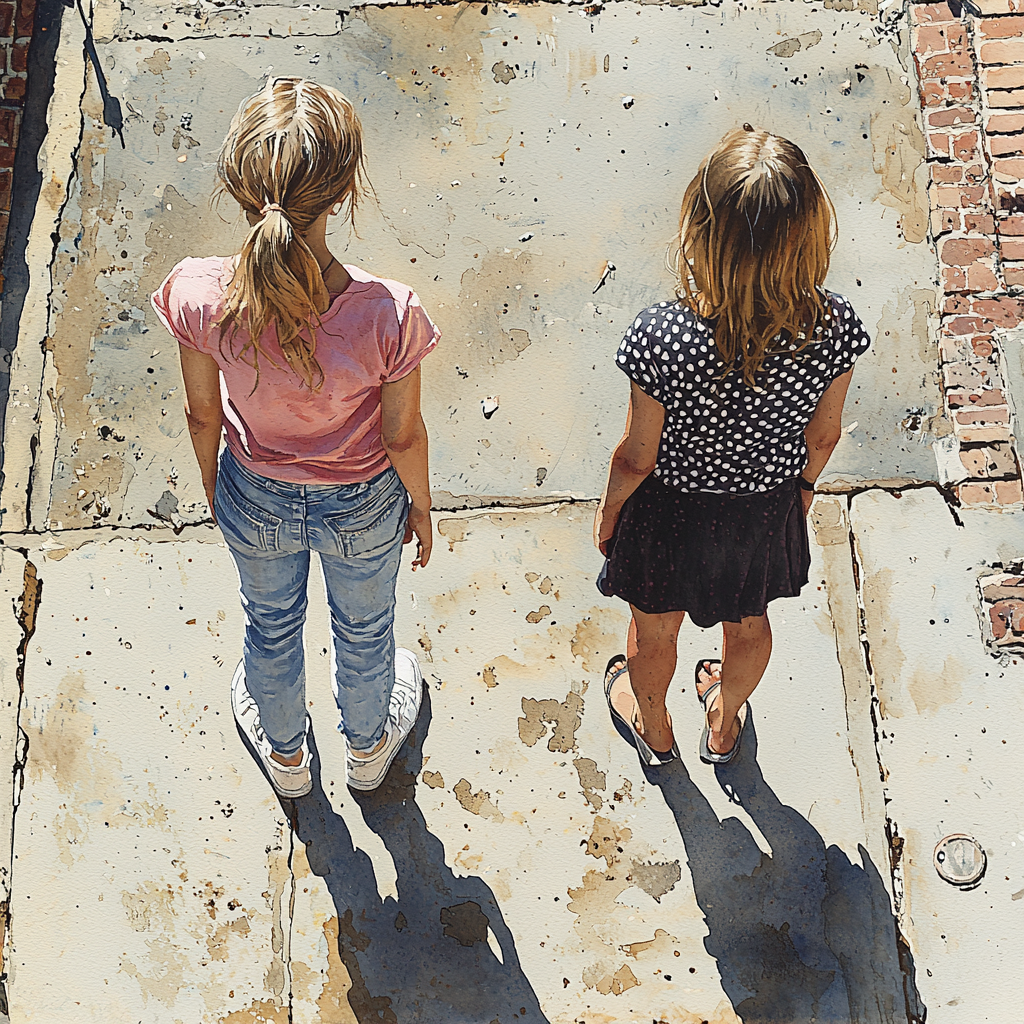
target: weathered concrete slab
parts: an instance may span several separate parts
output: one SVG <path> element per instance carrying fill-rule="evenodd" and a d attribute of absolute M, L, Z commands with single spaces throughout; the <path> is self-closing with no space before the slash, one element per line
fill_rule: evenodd
<path fill-rule="evenodd" d="M 69 1024 L 91 1021 L 204 1022 L 287 1021 L 287 950 L 291 836 L 276 799 L 240 744 L 228 704 L 228 686 L 237 655 L 240 609 L 225 579 L 225 551 L 212 544 L 161 545 L 126 539 L 38 558 L 45 593 L 28 653 L 22 726 L 28 738 L 24 791 L 16 814 L 15 863 L 7 968 L 12 1021 Z"/>
<path fill-rule="evenodd" d="M 927 319 L 935 265 L 926 243 L 923 148 L 908 80 L 893 48 L 874 45 L 869 15 L 807 4 L 699 9 L 616 3 L 594 16 L 553 4 L 366 8 L 346 15 L 339 31 L 336 11 L 261 5 L 168 13 L 155 25 L 153 7 L 100 6 L 96 14 L 101 70 L 123 109 L 125 149 L 105 123 L 94 71 L 83 67 L 80 31 L 69 18 L 62 89 L 50 108 L 54 125 L 78 116 L 79 86 L 85 80 L 80 137 L 58 137 L 68 155 L 79 147 L 73 177 L 55 153 L 47 157 L 54 170 L 30 257 L 44 266 L 52 262 L 53 209 L 61 218 L 55 262 L 32 296 L 47 316 L 27 323 L 20 351 L 37 351 L 47 335 L 49 378 L 29 359 L 13 386 L 33 391 L 15 411 L 24 427 L 40 404 L 43 441 L 34 462 L 34 527 L 145 523 L 166 493 L 160 514 L 195 520 L 206 514 L 183 422 L 175 348 L 149 311 L 147 295 L 175 261 L 189 254 L 235 251 L 241 224 L 230 204 L 211 210 L 215 153 L 238 101 L 270 73 L 308 75 L 337 85 L 355 99 L 366 129 L 369 169 L 380 204 L 366 204 L 358 237 L 334 239 L 350 260 L 415 284 L 446 337 L 424 368 L 427 417 L 434 444 L 434 486 L 444 506 L 492 494 L 521 501 L 568 493 L 595 496 L 619 428 L 626 391 L 610 356 L 635 310 L 672 292 L 663 257 L 676 229 L 679 196 L 701 157 L 726 129 L 750 119 L 797 138 L 834 193 L 842 229 L 831 284 L 850 295 L 878 341 L 854 384 L 845 436 L 829 473 L 847 479 L 935 476 L 930 440 L 943 431 Z M 12 530 L 24 526 L 27 464 L 13 474 L 3 498 Z M 481 400 L 497 398 L 499 411 L 484 420 Z M 606 260 L 618 269 L 598 289 Z"/>
<path fill-rule="evenodd" d="M 902 843 L 901 882 L 903 887 L 901 925 L 909 941 L 929 1022 L 1004 1021 L 1016 997 L 1024 941 L 1017 902 L 1024 893 L 1024 801 L 1018 781 L 1021 740 L 1018 725 L 1024 715 L 1021 691 L 1024 669 L 1019 659 L 995 660 L 982 645 L 977 578 L 998 563 L 1008 563 L 1024 555 L 1024 514 L 958 511 L 959 524 L 938 491 L 927 489 L 895 495 L 873 492 L 853 498 L 851 516 L 862 573 L 866 633 L 879 705 L 880 754 L 887 776 L 889 815 Z M 941 880 L 932 864 L 935 843 L 950 833 L 971 833 L 982 845 L 988 857 L 987 873 L 974 891 L 962 891 Z"/>
<path fill-rule="evenodd" d="M 378 794 L 341 793 L 338 816 L 318 783 L 311 796 L 282 809 L 236 735 L 228 704 L 228 682 L 240 645 L 240 615 L 228 552 L 215 542 L 153 543 L 127 534 L 69 551 L 52 540 L 39 560 L 45 595 L 29 657 L 23 726 L 29 738 L 25 793 L 17 815 L 10 965 L 14 1021 L 146 1020 L 346 1022 L 372 1020 L 468 1022 L 796 1019 L 897 1022 L 902 1003 L 880 817 L 864 820 L 873 756 L 849 728 L 820 545 L 805 595 L 776 606 L 776 647 L 738 764 L 715 773 L 695 757 L 701 718 L 692 685 L 692 665 L 719 648 L 716 633 L 685 625 L 670 701 L 685 764 L 647 775 L 612 727 L 600 688 L 604 662 L 624 645 L 625 608 L 600 596 L 592 584 L 600 561 L 590 542 L 591 505 L 565 505 L 543 510 L 442 516 L 437 554 L 425 572 L 400 577 L 398 637 L 421 656 L 430 696 L 414 738 Z M 307 633 L 310 708 L 317 743 L 330 764 L 336 713 L 329 690 L 325 608 L 316 596 Z"/>

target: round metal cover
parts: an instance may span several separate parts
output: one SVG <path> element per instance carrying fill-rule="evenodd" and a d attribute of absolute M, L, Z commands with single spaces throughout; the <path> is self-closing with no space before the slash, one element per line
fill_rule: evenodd
<path fill-rule="evenodd" d="M 985 872 L 987 860 L 982 846 L 971 836 L 964 834 L 952 834 L 939 841 L 935 848 L 933 860 L 937 872 L 944 881 L 962 888 L 970 888 L 979 883 Z"/>

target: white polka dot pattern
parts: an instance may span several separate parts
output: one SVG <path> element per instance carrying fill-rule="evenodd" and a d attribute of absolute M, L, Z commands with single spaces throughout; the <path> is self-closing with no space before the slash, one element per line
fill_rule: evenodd
<path fill-rule="evenodd" d="M 667 410 L 655 473 L 664 482 L 682 490 L 743 493 L 770 490 L 799 474 L 808 462 L 804 431 L 828 385 L 851 367 L 871 343 L 866 330 L 845 297 L 830 293 L 831 311 L 820 340 L 799 352 L 781 351 L 767 357 L 752 389 L 744 383 L 738 369 L 728 373 L 715 345 L 711 325 L 678 302 L 662 302 L 639 313 L 619 347 L 616 358 L 617 366 Z"/>

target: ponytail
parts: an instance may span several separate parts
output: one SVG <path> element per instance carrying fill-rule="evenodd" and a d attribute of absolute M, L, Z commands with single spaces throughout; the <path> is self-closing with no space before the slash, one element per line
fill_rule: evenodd
<path fill-rule="evenodd" d="M 288 364 L 314 392 L 323 387 L 324 373 L 316 357 L 316 330 L 328 302 L 320 267 L 302 236 L 335 202 L 347 203 L 349 219 L 352 223 L 361 188 L 362 164 L 361 125 L 349 101 L 336 90 L 299 79 L 279 77 L 241 103 L 221 150 L 217 169 L 224 188 L 250 216 L 259 218 L 245 239 L 219 322 L 222 346 L 227 335 L 232 358 L 251 359 L 259 382 L 259 356 L 276 365 L 261 341 L 266 330 L 273 325 L 281 352 Z M 243 343 L 236 354 L 231 343 L 239 335 Z"/>

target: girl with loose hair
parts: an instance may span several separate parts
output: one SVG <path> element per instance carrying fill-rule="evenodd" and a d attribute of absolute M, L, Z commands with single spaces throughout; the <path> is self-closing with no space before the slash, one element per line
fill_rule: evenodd
<path fill-rule="evenodd" d="M 747 701 L 767 667 L 773 641 L 766 606 L 776 598 L 797 595 L 807 581 L 810 558 L 806 520 L 817 480 L 839 440 L 842 410 L 856 360 L 871 341 L 846 299 L 823 288 L 835 237 L 835 214 L 827 193 L 799 148 L 784 138 L 746 125 L 727 134 L 705 159 L 684 193 L 676 260 L 677 300 L 658 303 L 636 316 L 615 358 L 632 383 L 625 433 L 612 457 L 608 481 L 595 518 L 595 542 L 607 559 L 598 582 L 601 592 L 628 600 L 632 611 L 626 654 L 610 659 L 604 687 L 614 721 L 636 746 L 644 764 L 657 766 L 680 756 L 664 700 L 675 669 L 677 635 L 686 613 L 701 628 L 723 623 L 723 660 L 701 660 L 695 668 L 696 691 L 706 713 L 699 755 L 708 763 L 726 763 L 736 755 L 749 710 Z"/>
<path fill-rule="evenodd" d="M 332 675 L 346 746 L 347 785 L 364 790 L 378 787 L 418 716 L 423 679 L 413 653 L 395 647 L 393 632 L 396 583 L 402 544 L 418 539 L 413 569 L 427 565 L 432 545 L 427 436 L 420 412 L 420 362 L 440 336 L 409 287 L 339 263 L 326 244 L 327 219 L 342 212 L 351 223 L 364 187 L 361 125 L 351 103 L 334 88 L 296 78 L 276 78 L 241 103 L 220 152 L 218 171 L 222 187 L 240 206 L 251 228 L 237 256 L 184 259 L 153 295 L 154 309 L 179 344 L 189 428 L 208 500 L 237 568 L 245 617 L 244 653 L 232 681 L 231 704 L 239 727 L 255 749 L 275 790 L 284 797 L 301 797 L 312 789 L 302 638 L 311 550 L 320 554 L 333 634 Z M 228 442 L 218 459 L 222 428 Z"/>

